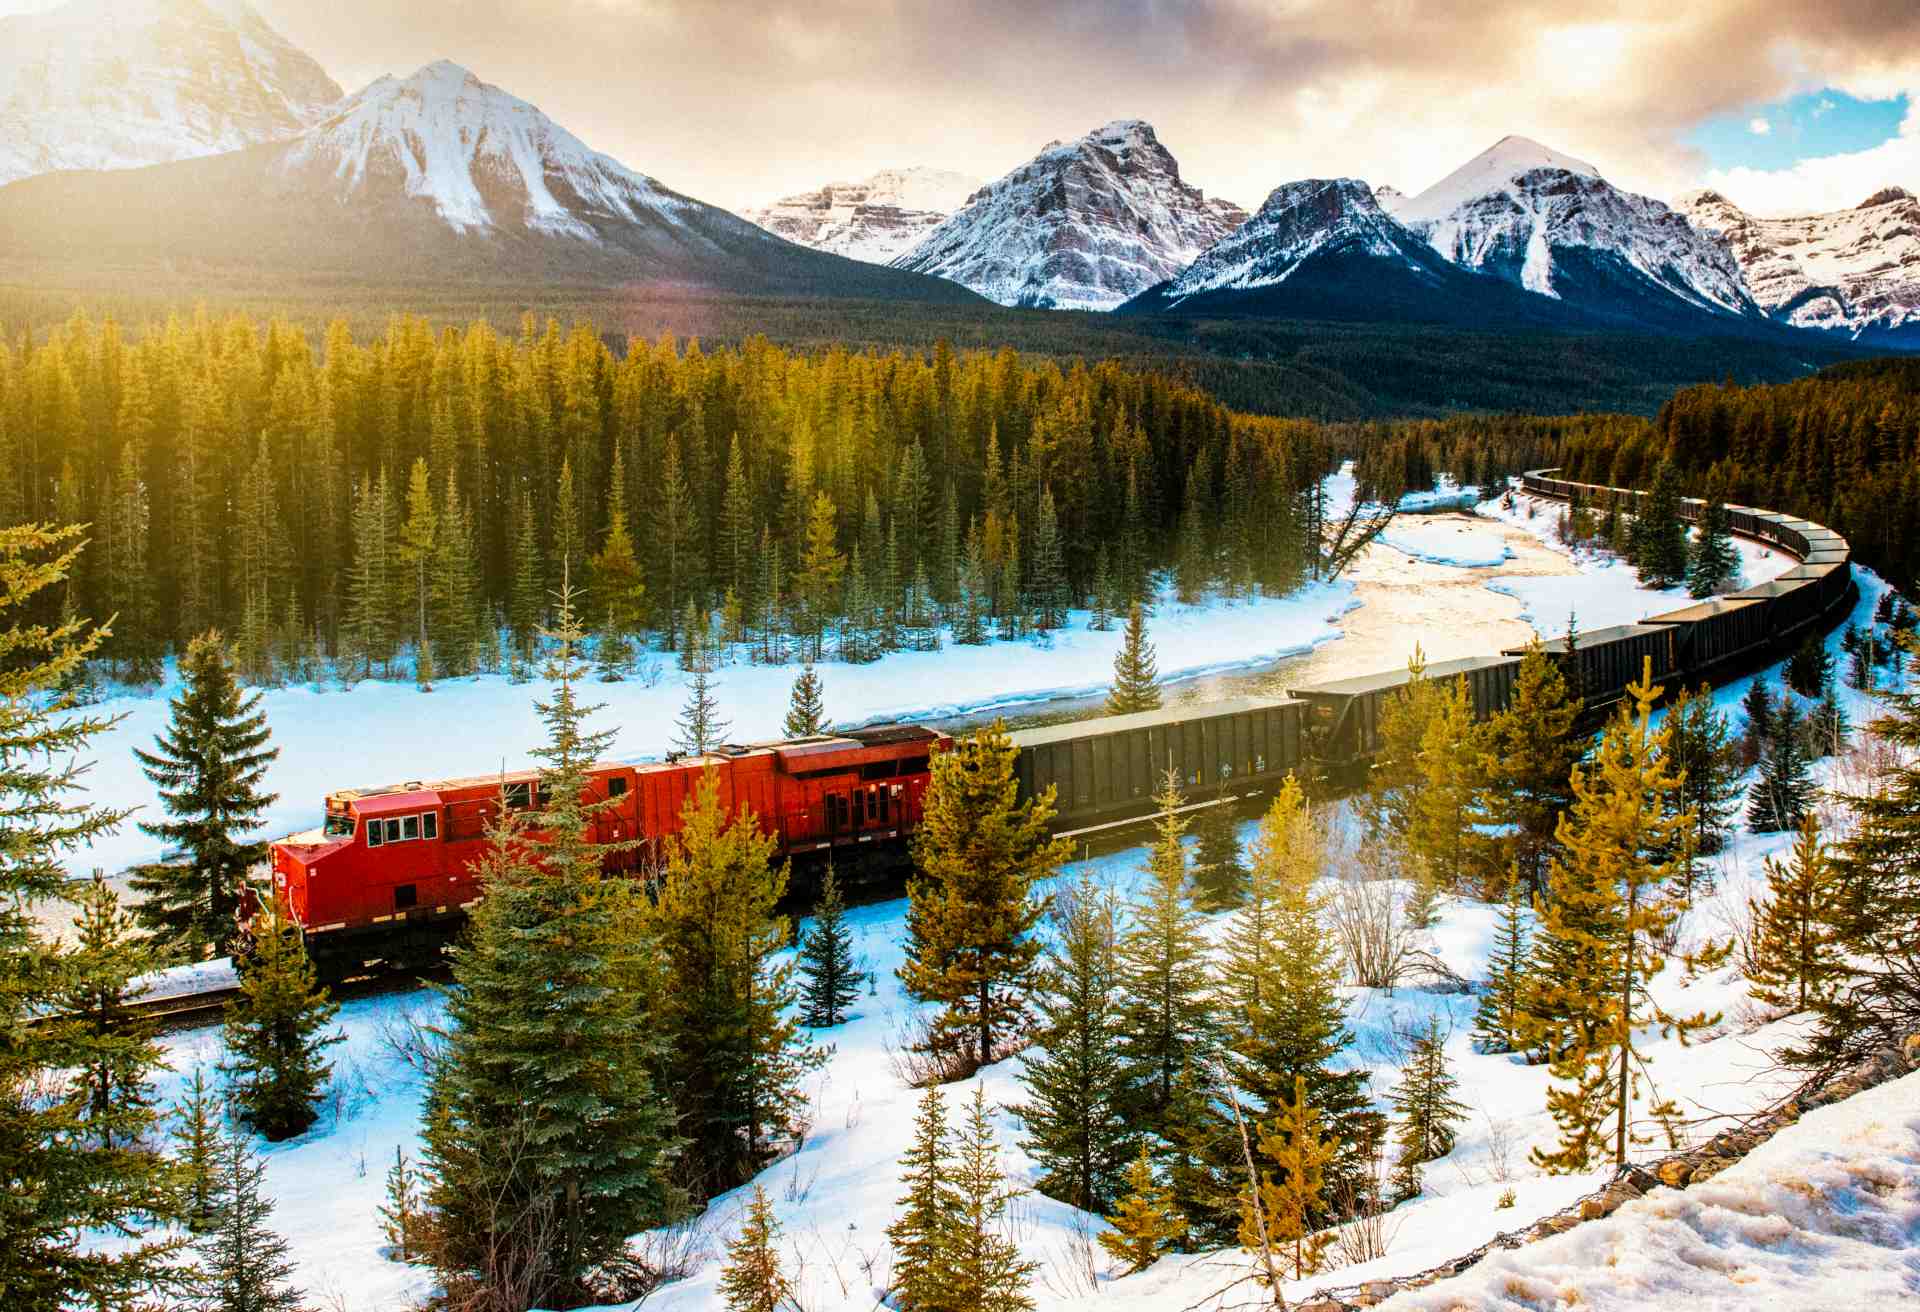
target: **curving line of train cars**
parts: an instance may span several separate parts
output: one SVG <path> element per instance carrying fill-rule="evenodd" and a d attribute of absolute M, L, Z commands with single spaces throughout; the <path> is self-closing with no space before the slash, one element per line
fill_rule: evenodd
<path fill-rule="evenodd" d="M 323 977 L 338 979 L 374 966 L 415 966 L 437 956 L 480 895 L 476 870 L 488 823 L 501 807 L 538 811 L 538 775 L 519 773 L 331 792 L 321 828 L 271 843 L 272 880 L 302 928 Z M 1335 767 L 1357 763 L 1377 748 L 1380 707 L 1411 675 L 1404 669 L 1293 688 L 1287 698 L 1246 697 L 1015 731 L 1018 787 L 1022 799 L 1055 789 L 1055 831 L 1078 834 L 1147 812 L 1165 771 L 1174 770 L 1193 806 L 1267 790 L 1310 759 Z M 678 830 L 681 807 L 704 769 L 716 772 L 724 806 L 751 810 L 784 857 L 901 851 L 919 822 L 931 755 L 951 743 L 945 732 L 914 725 L 887 725 L 800 740 L 719 748 L 707 757 L 640 764 L 602 763 L 591 772 L 589 798 L 609 803 L 599 814 L 603 840 L 641 840 L 641 859 Z M 1632 624 L 1578 633 L 1571 653 L 1555 643 L 1557 659 L 1574 661 L 1590 713 L 1602 714 L 1651 659 L 1655 677 L 1669 684 L 1724 680 L 1773 660 L 1812 627 L 1836 624 L 1857 597 L 1846 541 L 1820 524 L 1734 506 L 1732 531 L 1794 554 L 1800 563 L 1779 579 Z M 1428 678 L 1466 678 L 1481 716 L 1505 708 L 1525 648 L 1429 665 Z M 1521 488 L 1530 495 L 1633 511 L 1643 493 L 1560 480 L 1544 469 L 1523 475 Z M 1687 500 L 1681 514 L 1694 520 L 1704 503 Z"/>

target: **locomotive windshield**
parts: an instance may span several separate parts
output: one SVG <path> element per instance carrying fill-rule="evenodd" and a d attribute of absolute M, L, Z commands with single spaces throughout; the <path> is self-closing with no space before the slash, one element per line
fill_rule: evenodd
<path fill-rule="evenodd" d="M 355 823 L 351 816 L 342 814 L 329 814 L 326 819 L 323 832 L 327 838 L 346 838 L 354 835 Z"/>

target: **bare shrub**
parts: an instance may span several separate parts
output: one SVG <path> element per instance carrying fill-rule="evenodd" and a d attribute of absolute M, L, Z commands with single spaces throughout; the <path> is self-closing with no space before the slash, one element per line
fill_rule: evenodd
<path fill-rule="evenodd" d="M 1042 1259 L 1039 1283 L 1058 1298 L 1068 1301 L 1091 1297 L 1099 1293 L 1097 1258 L 1099 1248 L 1094 1239 L 1090 1215 L 1084 1212 L 1075 1212 L 1072 1232 L 1063 1243 L 1050 1247 Z"/>
<path fill-rule="evenodd" d="M 444 1052 L 447 1040 L 444 1032 L 422 1018 L 429 1008 L 424 1004 L 417 1004 L 383 1014 L 376 1024 L 376 1039 L 394 1058 L 424 1077 L 430 1077 Z"/>
<path fill-rule="evenodd" d="M 916 1009 L 895 1020 L 884 1045 L 891 1072 L 908 1087 L 925 1088 L 969 1078 L 981 1068 L 975 1049 L 965 1035 L 936 1033 L 931 1012 Z M 1031 1040 L 1027 1034 L 1007 1034 L 995 1043 L 989 1055 L 991 1063 L 1002 1061 L 1025 1048 Z"/>
<path fill-rule="evenodd" d="M 1386 1256 L 1399 1226 L 1399 1220 L 1390 1221 L 1391 1206 L 1386 1201 L 1389 1192 L 1385 1136 L 1375 1136 L 1363 1172 L 1343 1179 L 1335 1191 L 1334 1202 L 1340 1214 L 1347 1218 L 1335 1231 L 1331 1251 L 1338 1266 L 1356 1265 Z"/>

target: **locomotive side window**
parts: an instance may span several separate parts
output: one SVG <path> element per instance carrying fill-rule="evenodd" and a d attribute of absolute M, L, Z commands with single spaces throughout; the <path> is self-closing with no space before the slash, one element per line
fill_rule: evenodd
<path fill-rule="evenodd" d="M 369 821 L 367 827 L 367 844 L 369 848 L 381 846 L 383 842 L 384 832 L 384 827 L 381 821 L 375 819 Z"/>
<path fill-rule="evenodd" d="M 401 821 L 401 838 L 406 841 L 417 841 L 420 837 L 420 818 L 416 816 L 406 816 Z"/>
<path fill-rule="evenodd" d="M 388 845 L 402 840 L 402 823 L 399 818 L 385 820 L 385 841 Z M 417 837 L 417 830 L 414 836 Z"/>
<path fill-rule="evenodd" d="M 624 796 L 627 791 L 627 780 L 623 777 L 616 776 L 608 779 L 608 798 L 616 798 Z"/>
<path fill-rule="evenodd" d="M 505 804 L 509 809 L 528 809 L 532 804 L 532 785 L 530 781 L 505 784 L 504 790 Z"/>
<path fill-rule="evenodd" d="M 436 840 L 438 836 L 438 812 L 426 812 L 420 817 L 422 837 L 427 840 Z"/>
<path fill-rule="evenodd" d="M 355 827 L 352 817 L 344 814 L 331 814 L 325 819 L 324 836 L 332 838 L 352 838 Z"/>
<path fill-rule="evenodd" d="M 903 775 L 927 773 L 930 769 L 930 758 L 923 756 L 903 760 L 899 763 L 898 772 Z"/>

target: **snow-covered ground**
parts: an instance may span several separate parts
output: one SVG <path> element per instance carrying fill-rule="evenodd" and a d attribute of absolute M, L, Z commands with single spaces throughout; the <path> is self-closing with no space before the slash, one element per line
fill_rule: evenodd
<path fill-rule="evenodd" d="M 1540 1284 L 1499 1284 L 1492 1271 L 1523 1280 L 1537 1249 L 1522 1249 L 1451 1301 L 1408 1306 L 1545 1305 L 1562 1277 L 1596 1306 L 1665 1305 L 1601 1289 L 1610 1252 L 1633 1258 L 1621 1279 L 1652 1279 L 1654 1257 L 1686 1266 L 1674 1289 L 1689 1298 L 1715 1268 L 1712 1248 L 1781 1276 L 1745 1291 L 1727 1274 L 1710 1307 L 1805 1306 L 1771 1301 L 1831 1252 L 1842 1271 L 1862 1267 L 1875 1241 L 1845 1227 L 1869 1202 L 1841 1192 L 1888 1179 L 1908 1193 L 1882 1196 L 1882 1212 L 1908 1207 L 1903 1225 L 1885 1226 L 1881 1289 L 1912 1291 L 1920 1238 L 1911 1209 L 1911 1153 L 1846 1109 L 1817 1115 L 1746 1175 L 1668 1201 L 1656 1198 L 1543 1256 Z M 889 1267 L 884 1233 L 899 1193 L 898 1167 L 918 1095 L 893 1072 L 889 1046 L 912 1008 L 897 986 L 906 904 L 899 899 L 852 910 L 857 952 L 875 980 L 850 1022 L 817 1035 L 836 1052 L 811 1085 L 811 1130 L 801 1148 L 760 1175 L 784 1232 L 784 1255 L 806 1309 L 873 1308 Z M 357 1000 L 343 1007 L 328 1101 L 309 1135 L 265 1150 L 276 1225 L 288 1238 L 300 1281 L 319 1304 L 351 1312 L 399 1308 L 428 1291 L 427 1275 L 386 1258 L 375 1210 L 395 1147 L 416 1154 L 423 1080 L 403 1054 L 408 1024 L 438 1017 L 438 997 L 426 993 Z M 1422 1269 L 1555 1209 L 1596 1186 L 1602 1175 L 1548 1176 L 1528 1163 L 1528 1148 L 1555 1139 L 1545 1108 L 1546 1070 L 1470 1049 L 1472 996 L 1402 988 L 1394 993 L 1349 989 L 1350 1063 L 1367 1069 L 1380 1106 L 1397 1078 L 1409 1028 L 1436 1014 L 1452 1027 L 1446 1048 L 1470 1116 L 1451 1155 L 1425 1168 L 1425 1194 L 1391 1213 L 1386 1257 L 1292 1285 L 1288 1293 Z M 268 694 L 305 816 L 342 770 L 368 781 L 413 772 L 422 751 L 467 762 L 474 747 L 533 742 L 529 688 L 480 679 L 421 696 L 402 686 Z M 1796 1024 L 1759 1016 L 1732 966 L 1695 979 L 1674 965 L 1655 982 L 1660 1001 L 1674 1011 L 1721 1010 L 1724 1020 L 1689 1045 L 1655 1039 L 1647 1045 L 1660 1093 L 1675 1099 L 1704 1138 L 1721 1118 L 1763 1105 L 1795 1082 L 1768 1059 Z M 1115 635 L 1073 631 L 1045 650 L 1021 646 L 954 650 L 869 668 L 827 667 L 829 703 L 838 718 L 1103 682 Z M 1246 1268 L 1237 1253 L 1168 1258 L 1142 1274 L 1119 1278 L 1096 1247 L 1089 1284 L 1085 1238 L 1103 1222 L 1032 1193 L 1012 1205 L 1012 1233 L 1040 1270 L 1032 1290 L 1042 1312 L 1184 1308 L 1201 1303 Z M 1164 669 L 1307 642 L 1346 598 L 1331 592 L 1229 611 L 1164 613 L 1154 627 Z M 1723 938 L 1763 879 L 1760 861 L 1787 841 L 1743 835 L 1715 863 L 1715 886 L 1685 921 L 1682 945 Z M 715 1200 L 696 1224 L 699 1270 L 647 1300 L 649 1309 L 718 1309 L 718 1255 L 739 1223 L 745 1189 Z M 1484 979 L 1495 914 L 1481 903 L 1447 903 L 1426 947 L 1462 977 Z M 1036 1177 L 1009 1106 L 1022 1100 L 1018 1056 L 949 1091 L 952 1108 L 982 1085 L 995 1108 L 1004 1168 L 1017 1185 Z M 679 692 L 617 684 L 602 722 L 621 724 L 623 751 L 663 744 Z M 743 735 L 772 728 L 792 673 L 733 667 L 722 682 Z M 211 1067 L 221 1056 L 217 1030 L 168 1037 L 172 1068 L 158 1092 L 170 1102 L 195 1064 Z M 1126 893 L 1141 880 L 1141 852 L 1128 850 L 1069 866 L 1063 881 L 1089 873 Z M 1608 588 L 1627 592 L 1609 567 L 1549 581 L 1564 590 L 1606 573 Z M 1876 1178 L 1857 1166 L 1874 1152 L 1907 1151 Z M 1797 1207 L 1777 1221 L 1743 1216 L 1757 1201 Z M 1863 620 L 1884 586 L 1861 570 Z M 1583 624 L 1613 622 L 1592 598 L 1580 598 Z M 1730 710 L 1745 690 L 1744 680 L 1715 695 Z M 1791 1199 L 1795 1169 L 1820 1186 Z M 1847 693 L 1856 725 L 1871 708 Z M 1669 603 L 1643 594 L 1636 604 L 1650 612 Z"/>
<path fill-rule="evenodd" d="M 1660 590 L 1641 587 L 1630 564 L 1607 553 L 1582 551 L 1573 553 L 1582 571 L 1577 578 L 1520 578 L 1492 581 L 1488 587 L 1518 598 L 1525 608 L 1522 615 L 1544 637 L 1560 637 L 1566 632 L 1569 615 L 1575 615 L 1580 629 L 1589 630 L 1631 623 L 1693 604 L 1684 587 Z M 1554 537 L 1563 505 L 1553 501 L 1516 495 L 1513 510 L 1503 509 L 1497 499 L 1480 504 L 1479 512 L 1521 527 L 1557 549 L 1566 550 Z M 1742 576 L 1737 588 L 1767 582 L 1794 567 L 1797 561 L 1783 552 L 1736 537 Z"/>
<path fill-rule="evenodd" d="M 1509 558 L 1512 552 L 1498 532 L 1474 527 L 1455 518 L 1440 519 L 1398 516 L 1379 539 L 1381 543 L 1416 559 L 1438 564 L 1472 568 L 1496 567 Z"/>

